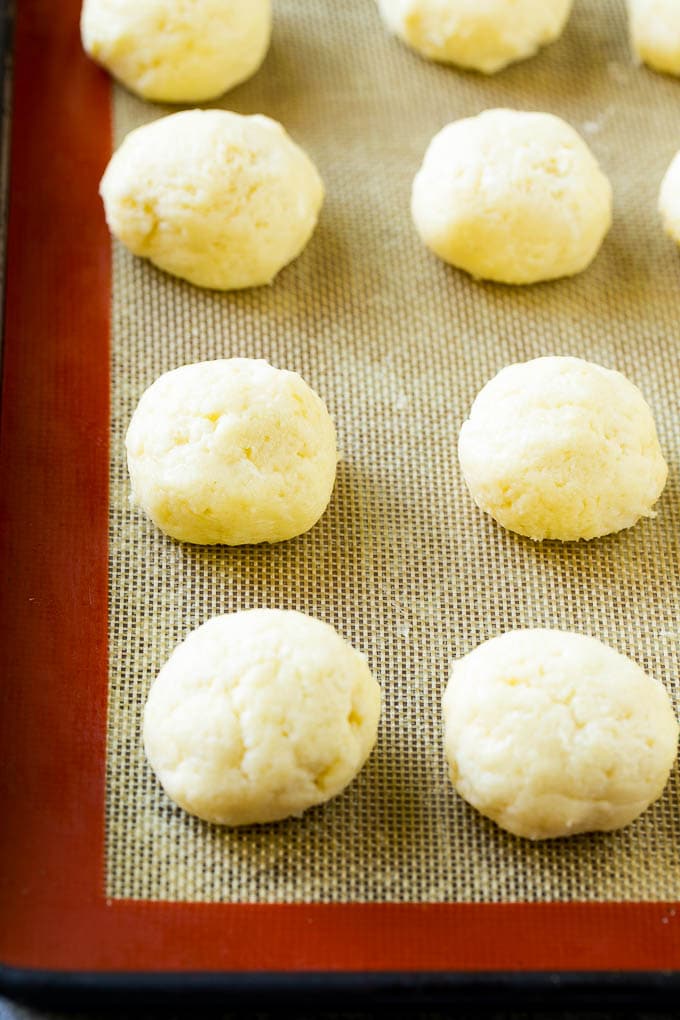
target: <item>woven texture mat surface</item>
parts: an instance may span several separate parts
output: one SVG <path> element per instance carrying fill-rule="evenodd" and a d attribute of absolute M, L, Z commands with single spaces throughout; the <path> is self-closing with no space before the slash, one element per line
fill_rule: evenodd
<path fill-rule="evenodd" d="M 234 294 L 205 293 L 114 247 L 110 573 L 110 689 L 107 808 L 107 894 L 112 897 L 215 901 L 490 901 L 671 899 L 680 896 L 680 790 L 676 771 L 661 801 L 625 831 L 533 844 L 505 834 L 458 799 L 450 787 L 442 751 L 440 698 L 451 660 L 510 627 L 551 626 L 591 633 L 634 657 L 680 697 L 677 616 L 680 603 L 680 346 L 680 258 L 660 229 L 655 206 L 660 179 L 680 141 L 680 83 L 636 67 L 629 56 L 622 2 L 579 0 L 562 41 L 491 79 L 425 63 L 385 33 L 370 0 L 327 2 L 276 0 L 273 45 L 260 74 L 215 105 L 277 117 L 315 160 L 325 181 L 328 199 L 308 250 L 269 287 Z M 378 746 L 357 781 L 337 800 L 279 825 L 228 831 L 195 820 L 170 804 L 145 763 L 139 734 L 142 710 L 150 683 L 174 646 L 188 631 L 216 613 L 261 605 L 297 608 L 328 621 L 367 655 L 384 690 L 384 706 Z M 310 534 L 274 547 L 204 548 L 179 545 L 163 536 L 130 506 L 122 437 L 141 392 L 163 371 L 191 361 L 235 355 L 265 357 L 277 366 L 297 370 L 325 398 L 338 427 L 342 459 L 331 507 Z M 463 485 L 455 453 L 458 430 L 478 389 L 505 364 L 547 354 L 577 355 L 620 370 L 639 385 L 652 406 L 671 471 L 657 519 L 591 544 L 534 543 L 502 530 L 475 508 Z M 592 268 L 576 278 L 524 289 L 481 284 L 437 261 L 419 243 L 409 216 L 410 185 L 431 136 L 448 121 L 495 106 L 553 111 L 585 135 L 615 187 L 615 224 Z M 115 144 L 133 127 L 171 111 L 115 90 Z"/>

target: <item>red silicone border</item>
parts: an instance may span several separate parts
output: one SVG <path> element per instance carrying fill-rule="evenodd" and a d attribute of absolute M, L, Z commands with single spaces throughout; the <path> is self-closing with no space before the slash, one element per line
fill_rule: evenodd
<path fill-rule="evenodd" d="M 668 904 L 400 905 L 206 905 L 105 901 L 103 893 L 103 814 L 106 707 L 109 329 L 110 285 L 109 241 L 96 189 L 111 148 L 111 107 L 109 81 L 82 55 L 77 28 L 80 0 L 20 0 L 17 21 L 0 455 L 0 564 L 0 676 L 2 684 L 0 804 L 0 864 L 3 923 L 0 927 L 0 958 L 6 965 L 57 970 L 175 971 L 256 970 L 660 970 L 680 967 L 680 919 Z"/>

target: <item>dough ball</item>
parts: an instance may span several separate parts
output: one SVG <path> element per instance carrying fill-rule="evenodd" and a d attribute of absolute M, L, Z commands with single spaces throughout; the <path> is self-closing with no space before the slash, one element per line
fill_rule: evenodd
<path fill-rule="evenodd" d="M 509 832 L 532 839 L 551 838 L 598 830 L 612 830 L 629 824 L 662 794 L 677 753 L 678 727 L 669 698 L 662 684 L 625 656 L 591 637 L 556 630 L 512 631 L 484 643 L 454 665 L 444 697 L 445 747 L 454 786 L 464 799 Z"/>
<path fill-rule="evenodd" d="M 641 60 L 655 70 L 680 76 L 680 0 L 628 0 L 630 38 L 633 50 Z"/>
<path fill-rule="evenodd" d="M 206 101 L 217 97 L 254 74 L 261 64 L 268 49 L 271 30 L 271 0 L 128 0 L 84 0 L 81 17 L 81 35 L 85 51 L 131 90 L 148 100 L 177 103 Z"/>
<path fill-rule="evenodd" d="M 192 632 L 173 652 L 152 686 L 144 713 L 144 745 L 150 764 L 170 798 L 190 813 L 216 824 L 239 825 L 276 821 L 302 812 L 339 794 L 360 771 L 375 743 L 380 711 L 380 690 L 363 655 L 353 649 L 331 626 L 297 612 L 268 609 L 258 609 L 215 617 Z"/>
<path fill-rule="evenodd" d="M 132 487 L 132 498 L 164 532 L 176 539 L 192 543 L 235 545 L 286 540 L 305 532 L 315 524 L 328 505 L 335 479 L 337 460 L 335 429 L 325 404 L 297 373 L 276 369 L 263 360 L 236 358 L 186 365 L 162 375 L 144 393 L 131 420 L 126 437 L 127 458 Z"/>
<path fill-rule="evenodd" d="M 659 208 L 666 232 L 680 245 L 680 151 L 672 161 L 662 182 L 659 199 Z"/>
<path fill-rule="evenodd" d="M 664 489 L 667 472 L 651 411 L 639 390 L 621 374 L 574 357 L 545 357 L 506 367 L 481 389 L 460 432 L 458 452 L 464 478 L 477 505 L 507 529 L 536 540 L 557 539 L 565 541 L 594 538 L 631 527 L 641 517 L 655 517 L 652 508 Z"/>
<path fill-rule="evenodd" d="M 443 260 L 480 278 L 511 284 L 526 284 L 575 274 L 586 268 L 595 257 L 612 221 L 612 193 L 610 184 L 583 140 L 568 124 L 553 115 L 498 109 L 448 124 L 433 139 L 413 183 L 412 210 L 415 225 L 425 245 Z"/>
<path fill-rule="evenodd" d="M 534 55 L 540 47 L 556 40 L 562 33 L 572 6 L 572 0 L 492 0 L 377 0 L 380 12 L 389 30 L 426 58 L 490 74 L 497 72 L 511 63 Z"/>
<path fill-rule="evenodd" d="M 245 116 L 220 110 L 191 110 L 165 117 L 132 131 L 112 157 L 100 185 L 108 226 L 113 234 L 135 254 L 148 258 L 158 267 L 202 287 L 229 290 L 266 284 L 303 250 L 314 230 L 325 191 L 315 166 L 277 122 L 261 115 Z"/>

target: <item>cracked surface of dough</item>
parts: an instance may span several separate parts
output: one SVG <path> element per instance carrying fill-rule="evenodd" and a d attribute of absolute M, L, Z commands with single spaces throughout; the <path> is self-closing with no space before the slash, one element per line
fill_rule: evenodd
<path fill-rule="evenodd" d="M 185 810 L 213 823 L 235 825 L 270 822 L 298 814 L 337 795 L 359 772 L 375 744 L 380 710 L 380 690 L 363 655 L 352 648 L 330 625 L 294 611 L 258 609 L 215 617 L 195 630 L 178 646 L 153 683 L 144 712 L 144 745 L 149 762 L 169 796 Z"/>
<path fill-rule="evenodd" d="M 132 499 L 162 530 L 178 540 L 201 544 L 244 544 L 282 541 L 311 529 L 327 507 L 335 481 L 337 454 L 335 427 L 323 401 L 297 373 L 275 368 L 263 360 L 235 358 L 184 365 L 161 376 L 143 393 L 126 434 L 127 461 L 132 485 Z"/>
<path fill-rule="evenodd" d="M 669 697 L 660 681 L 646 674 L 635 662 L 592 637 L 552 630 L 519 630 L 491 639 L 454 664 L 444 697 L 445 747 L 454 785 L 462 797 L 509 832 L 536 840 L 591 831 L 617 829 L 630 823 L 661 795 L 677 753 L 678 727 Z"/>
<path fill-rule="evenodd" d="M 443 260 L 479 278 L 510 284 L 526 284 L 572 275 L 585 269 L 596 255 L 612 222 L 612 188 L 586 144 L 571 126 L 552 114 L 493 109 L 448 124 L 432 139 L 413 184 L 411 209 L 415 225 L 424 244 Z"/>
<path fill-rule="evenodd" d="M 216 98 L 255 73 L 265 57 L 271 33 L 271 0 L 121 0 L 84 0 L 81 16 L 81 35 L 85 51 L 131 90 L 148 100 L 172 103 L 201 102 Z"/>
<path fill-rule="evenodd" d="M 534 55 L 540 47 L 557 39 L 561 34 L 571 11 L 572 0 L 481 0 L 377 0 L 382 17 L 389 30 L 426 58 L 492 74 L 512 63 Z"/>
<path fill-rule="evenodd" d="M 261 115 L 245 116 L 222 110 L 190 110 L 164 117 L 131 131 L 110 160 L 100 185 L 109 230 L 135 254 L 149 259 L 161 269 L 203 287 L 228 290 L 260 285 L 270 282 L 282 268 L 300 254 L 314 231 L 324 194 L 322 181 L 310 158 L 293 142 L 278 122 Z"/>
<path fill-rule="evenodd" d="M 672 161 L 662 181 L 659 197 L 659 210 L 662 217 L 664 228 L 669 236 L 680 245 L 680 152 L 678 152 Z"/>
<path fill-rule="evenodd" d="M 628 0 L 629 26 L 632 47 L 637 56 L 653 70 L 680 76 L 680 3 L 676 0 Z"/>
<path fill-rule="evenodd" d="M 588 540 L 632 526 L 640 517 L 655 517 L 653 507 L 664 488 L 668 470 L 660 447 L 652 413 L 640 391 L 622 374 L 581 359 L 568 357 L 546 357 L 505 367 L 481 389 L 460 432 L 458 450 L 463 475 L 476 504 L 506 528 L 533 539 Z"/>

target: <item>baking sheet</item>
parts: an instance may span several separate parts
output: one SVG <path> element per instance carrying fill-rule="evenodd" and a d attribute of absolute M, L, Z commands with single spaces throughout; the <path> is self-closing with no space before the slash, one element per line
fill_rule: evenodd
<path fill-rule="evenodd" d="M 594 634 L 625 652 L 665 681 L 677 705 L 679 669 L 677 614 L 680 596 L 678 254 L 661 230 L 654 206 L 661 176 L 680 143 L 680 83 L 635 66 L 628 52 L 623 4 L 610 0 L 579 0 L 562 41 L 491 79 L 425 63 L 386 34 L 369 0 L 329 3 L 276 0 L 273 45 L 260 74 L 213 106 L 276 117 L 317 162 L 328 194 L 317 231 L 304 254 L 269 287 L 229 294 L 202 291 L 165 275 L 115 245 L 112 311 L 109 684 L 105 893 L 112 898 L 225 902 L 506 902 L 568 900 L 670 900 L 680 892 L 680 801 L 677 768 L 662 799 L 635 824 L 617 833 L 532 844 L 504 833 L 456 798 L 448 780 L 441 742 L 440 698 L 451 660 L 510 627 L 551 626 Z M 333 802 L 278 825 L 232 830 L 211 827 L 171 806 L 144 761 L 140 737 L 141 714 L 149 684 L 177 641 L 213 614 L 262 605 L 297 608 L 330 622 L 367 655 L 384 691 L 379 745 L 356 782 Z M 138 397 L 159 373 L 189 361 L 235 355 L 265 357 L 277 366 L 297 370 L 325 398 L 337 425 L 342 458 L 331 506 L 311 533 L 272 547 L 198 548 L 168 540 L 130 506 L 122 438 Z M 618 535 L 585 544 L 534 543 L 504 531 L 475 508 L 463 485 L 455 452 L 458 430 L 479 387 L 505 364 L 547 354 L 579 355 L 620 370 L 640 386 L 653 408 L 671 474 L 656 517 Z M 409 220 L 409 188 L 430 137 L 446 122 L 494 106 L 553 111 L 584 134 L 615 187 L 615 222 L 596 263 L 579 277 L 527 289 L 481 284 L 439 262 L 422 247 Z M 142 102 L 117 87 L 114 93 L 115 144 L 132 128 L 172 110 Z"/>

